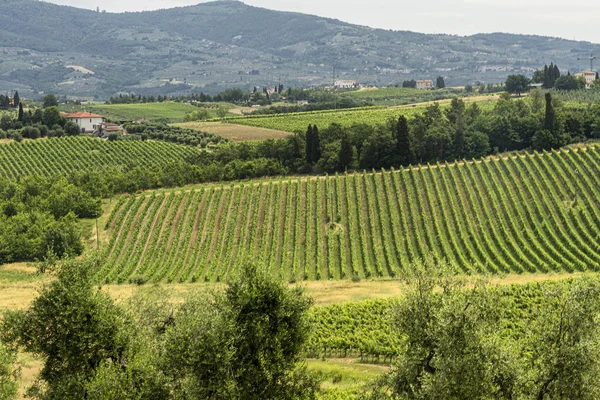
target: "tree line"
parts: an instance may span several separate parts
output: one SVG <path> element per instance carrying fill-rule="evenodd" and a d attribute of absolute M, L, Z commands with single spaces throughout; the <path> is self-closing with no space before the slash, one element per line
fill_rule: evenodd
<path fill-rule="evenodd" d="M 17 350 L 26 351 L 41 358 L 43 366 L 36 381 L 27 391 L 27 397 L 41 399 L 268 399 L 329 399 L 327 391 L 320 388 L 320 376 L 308 370 L 303 362 L 305 346 L 313 332 L 306 315 L 313 301 L 299 288 L 290 288 L 259 267 L 248 265 L 223 290 L 207 294 L 194 293 L 181 302 L 172 301 L 165 290 L 157 287 L 140 290 L 131 299 L 117 303 L 95 281 L 96 259 L 69 261 L 55 265 L 48 271 L 56 278 L 44 287 L 28 309 L 6 312 L 0 323 L 0 387 L 3 400 L 11 400 L 16 395 L 19 372 L 15 365 Z M 392 335 L 397 335 L 399 344 L 391 369 L 356 397 L 375 400 L 392 399 L 596 399 L 600 394 L 600 360 L 600 321 L 598 317 L 600 282 L 597 277 L 572 278 L 557 282 L 530 284 L 516 290 L 510 287 L 493 287 L 483 279 L 472 281 L 456 276 L 441 265 L 432 269 L 422 266 L 415 275 L 406 277 L 406 289 L 388 316 Z"/>

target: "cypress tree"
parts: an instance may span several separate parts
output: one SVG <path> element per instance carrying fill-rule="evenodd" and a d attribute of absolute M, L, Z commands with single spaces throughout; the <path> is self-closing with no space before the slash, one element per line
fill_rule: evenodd
<path fill-rule="evenodd" d="M 320 140 L 318 128 L 315 124 L 313 127 L 312 134 L 312 152 L 311 159 L 312 157 L 312 162 L 317 163 L 319 160 L 321 156 L 320 149 Z"/>
<path fill-rule="evenodd" d="M 352 147 L 350 141 L 346 132 L 345 131 L 341 139 L 340 152 L 338 158 L 340 165 L 345 171 L 349 168 L 352 163 L 353 154 Z"/>
<path fill-rule="evenodd" d="M 18 108 L 18 121 L 23 121 L 23 113 L 24 115 L 23 107 L 22 103 L 19 103 Z"/>
<path fill-rule="evenodd" d="M 17 90 L 15 93 L 13 97 L 13 107 L 17 108 L 21 104 L 20 101 L 20 97 Z"/>
<path fill-rule="evenodd" d="M 552 86 L 554 86 L 555 83 L 557 79 L 561 76 L 560 71 L 557 65 L 554 65 L 554 70 Z"/>
<path fill-rule="evenodd" d="M 309 124 L 306 134 L 306 152 L 305 150 L 306 155 L 305 156 L 307 164 L 312 164 L 313 160 L 312 161 L 313 143 L 313 129 L 312 125 Z"/>
<path fill-rule="evenodd" d="M 546 103 L 546 107 L 544 123 L 544 129 L 551 132 L 555 132 L 554 131 L 555 111 L 554 111 L 552 103 L 552 97 L 550 93 L 546 93 L 545 96 Z"/>
<path fill-rule="evenodd" d="M 398 120 L 397 128 L 396 133 L 396 151 L 398 156 L 398 160 L 401 165 L 408 165 L 410 162 L 410 142 L 409 133 L 408 122 L 407 118 L 403 115 L 401 115 Z"/>
<path fill-rule="evenodd" d="M 549 69 L 547 65 L 545 65 L 544 68 L 544 78 L 543 87 L 545 88 L 549 88 L 550 86 L 550 78 Z"/>

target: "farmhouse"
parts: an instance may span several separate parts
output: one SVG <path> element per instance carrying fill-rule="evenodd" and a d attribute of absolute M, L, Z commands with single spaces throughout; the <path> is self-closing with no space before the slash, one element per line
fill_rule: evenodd
<path fill-rule="evenodd" d="M 424 90 L 429 89 L 433 89 L 433 81 L 431 80 L 417 80 L 416 83 L 416 88 L 419 89 Z"/>
<path fill-rule="evenodd" d="M 597 74 L 596 72 L 588 71 L 583 71 L 581 72 L 575 73 L 576 78 L 577 77 L 582 77 L 585 79 L 586 83 L 586 87 L 588 87 L 589 88 L 596 79 L 597 78 Z"/>
<path fill-rule="evenodd" d="M 64 113 L 63 116 L 68 120 L 72 121 L 77 124 L 83 133 L 89 132 L 93 132 L 102 124 L 104 120 L 102 116 L 94 114 L 87 112 L 80 112 L 76 113 Z"/>
<path fill-rule="evenodd" d="M 356 88 L 360 85 L 354 80 L 346 80 L 336 79 L 334 85 L 336 88 L 345 89 L 351 89 Z"/>

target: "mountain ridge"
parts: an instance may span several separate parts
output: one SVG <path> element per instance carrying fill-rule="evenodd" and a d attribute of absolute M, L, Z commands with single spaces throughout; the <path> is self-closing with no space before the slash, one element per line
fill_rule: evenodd
<path fill-rule="evenodd" d="M 331 84 L 334 65 L 340 78 L 356 80 L 360 83 L 378 85 L 401 84 L 403 80 L 444 76 L 449 84 L 502 81 L 509 72 L 530 73 L 535 69 L 553 61 L 564 69 L 574 70 L 579 68 L 576 58 L 600 51 L 600 44 L 534 35 L 497 33 L 463 36 L 371 28 L 334 19 L 293 12 L 276 11 L 248 5 L 239 1 L 219 1 L 153 11 L 105 13 L 33 0 L 1 0 L 0 7 L 0 91 L 10 90 L 11 86 L 28 85 L 30 96 L 46 92 L 104 98 L 119 92 L 162 94 L 196 91 L 212 93 L 230 87 L 274 86 L 281 81 L 286 86 L 305 86 Z M 68 69 L 66 65 L 81 65 L 95 73 L 87 76 Z"/>

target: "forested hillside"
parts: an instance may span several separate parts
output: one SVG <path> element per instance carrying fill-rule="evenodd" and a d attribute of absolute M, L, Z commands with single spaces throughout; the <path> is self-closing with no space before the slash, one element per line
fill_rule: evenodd
<path fill-rule="evenodd" d="M 511 71 L 530 73 L 541 65 L 552 61 L 571 71 L 582 68 L 576 58 L 600 50 L 600 45 L 546 37 L 500 34 L 484 34 L 465 37 L 446 35 L 431 35 L 402 31 L 402 18 L 398 23 L 398 31 L 378 30 L 309 15 L 274 11 L 250 6 L 234 1 L 218 1 L 195 6 L 147 12 L 114 14 L 54 5 L 36 0 L 1 0 L 0 5 L 0 91 L 16 89 L 30 96 L 40 91 L 103 98 L 123 91 L 154 95 L 186 92 L 195 89 L 213 93 L 228 87 L 276 86 L 283 77 L 285 86 L 330 84 L 334 65 L 339 77 L 377 85 L 400 84 L 407 79 L 432 79 L 441 74 L 446 76 L 448 85 L 482 82 L 502 82 Z"/>

